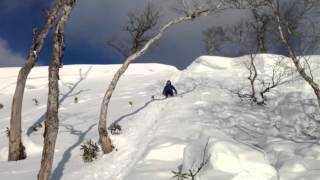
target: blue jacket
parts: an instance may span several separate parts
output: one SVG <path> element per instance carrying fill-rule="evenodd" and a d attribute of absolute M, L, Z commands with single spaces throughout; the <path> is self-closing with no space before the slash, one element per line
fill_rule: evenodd
<path fill-rule="evenodd" d="M 177 90 L 176 89 L 171 83 L 167 83 L 163 90 L 162 94 L 164 95 L 169 94 L 173 94 L 173 90 L 175 93 L 176 94 L 177 94 Z"/>

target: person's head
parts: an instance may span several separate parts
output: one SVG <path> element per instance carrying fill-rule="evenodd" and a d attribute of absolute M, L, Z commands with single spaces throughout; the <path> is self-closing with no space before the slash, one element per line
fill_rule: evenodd
<path fill-rule="evenodd" d="M 167 80 L 166 85 L 171 85 L 171 81 L 169 80 Z"/>

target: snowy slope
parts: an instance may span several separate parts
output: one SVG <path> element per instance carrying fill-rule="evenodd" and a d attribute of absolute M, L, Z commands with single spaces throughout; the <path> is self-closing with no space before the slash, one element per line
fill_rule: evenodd
<path fill-rule="evenodd" d="M 228 90 L 247 84 L 246 78 L 248 74 L 241 63 L 250 57 L 233 58 L 213 57 L 203 56 L 194 61 L 186 70 L 179 71 L 173 67 L 159 64 L 133 64 L 121 80 L 111 103 L 108 123 L 116 121 L 122 126 L 123 134 L 111 136 L 118 151 L 102 156 L 92 163 L 82 163 L 79 146 L 89 139 L 98 140 L 97 123 L 100 103 L 105 90 L 118 65 L 93 66 L 87 65 L 64 66 L 61 73 L 61 88 L 60 127 L 54 163 L 52 179 L 76 179 L 139 180 L 143 179 L 157 180 L 172 179 L 174 171 L 186 172 L 196 170 L 204 158 L 208 162 L 196 177 L 202 180 L 271 180 L 275 179 L 288 180 L 294 179 L 315 180 L 320 179 L 320 149 L 319 140 L 305 137 L 299 128 L 307 114 L 316 110 L 314 98 L 311 89 L 301 80 L 284 84 L 268 95 L 269 100 L 265 107 L 251 105 L 247 102 L 242 102 Z M 32 73 L 27 87 L 23 110 L 24 141 L 27 147 L 28 159 L 24 161 L 6 163 L 6 153 L 7 139 L 4 132 L 9 123 L 11 96 L 13 92 L 18 68 L 0 68 L 0 102 L 6 107 L 0 111 L 0 179 L 35 179 L 40 164 L 42 137 L 43 129 L 30 134 L 29 127 L 41 120 L 46 107 L 47 67 L 37 67 Z M 273 55 L 258 55 L 257 60 L 259 72 L 267 73 L 277 57 Z M 178 97 L 164 99 L 161 95 L 162 87 L 167 79 L 171 79 L 178 90 Z M 319 77 L 318 62 L 320 57 L 314 56 L 312 60 L 316 72 L 315 77 Z M 33 105 L 32 98 L 38 98 L 39 106 Z M 79 103 L 73 103 L 76 95 L 79 99 Z M 133 101 L 133 106 L 129 106 L 129 101 Z M 150 99 L 155 94 L 155 100 Z"/>
<path fill-rule="evenodd" d="M 61 75 L 60 88 L 61 86 L 60 126 L 55 158 L 55 167 L 54 175 L 58 179 L 64 174 L 73 172 L 88 165 L 82 162 L 79 149 L 80 144 L 91 138 L 96 140 L 97 136 L 97 125 L 101 101 L 108 84 L 115 72 L 120 66 L 116 65 L 99 66 L 99 65 L 76 65 L 72 66 L 64 66 L 61 71 Z M 121 80 L 117 89 L 111 102 L 109 117 L 109 122 L 115 121 L 124 115 L 136 110 L 150 100 L 152 95 L 160 96 L 162 84 L 168 79 L 174 79 L 177 72 L 176 68 L 170 66 L 157 64 L 135 64 L 130 66 L 128 70 Z M 23 138 L 26 146 L 29 157 L 27 161 L 13 162 L 8 163 L 4 161 L 7 157 L 7 138 L 5 135 L 5 129 L 9 126 L 10 110 L 10 106 L 18 69 L 16 68 L 1 68 L 0 73 L 0 100 L 4 107 L 0 112 L 0 159 L 4 162 L 0 162 L 0 179 L 6 179 L 16 177 L 15 179 L 35 179 L 40 164 L 42 139 L 43 129 Z M 23 128 L 24 134 L 28 134 L 28 129 L 37 121 L 42 121 L 46 110 L 47 78 L 47 67 L 37 67 L 33 70 L 28 82 L 23 107 Z M 34 105 L 32 98 L 37 98 L 39 102 L 38 106 Z M 123 121 L 130 121 L 135 115 L 125 117 Z M 79 103 L 74 104 L 74 97 L 79 97 Z M 128 101 L 133 101 L 133 108 L 130 107 Z"/>

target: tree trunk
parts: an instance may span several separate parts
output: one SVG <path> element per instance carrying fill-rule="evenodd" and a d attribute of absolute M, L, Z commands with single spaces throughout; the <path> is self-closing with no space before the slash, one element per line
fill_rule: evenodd
<path fill-rule="evenodd" d="M 320 92 L 319 85 L 314 81 L 312 77 L 307 74 L 304 68 L 301 63 L 299 58 L 295 55 L 294 51 L 290 45 L 287 38 L 284 34 L 281 22 L 281 18 L 279 12 L 273 6 L 274 10 L 274 15 L 275 15 L 278 28 L 279 35 L 282 42 L 286 48 L 288 52 L 289 56 L 292 60 L 296 68 L 296 69 L 300 75 L 311 87 L 314 91 L 315 94 L 317 98 L 318 105 L 320 108 Z"/>
<path fill-rule="evenodd" d="M 194 19 L 196 17 L 187 16 L 185 17 L 180 17 L 175 19 L 171 21 L 167 24 L 163 26 L 157 34 L 146 43 L 142 49 L 131 55 L 126 59 L 124 63 L 120 68 L 115 74 L 112 80 L 109 85 L 102 102 L 100 112 L 98 129 L 100 138 L 99 141 L 101 145 L 103 153 L 105 154 L 110 152 L 113 150 L 113 146 L 110 138 L 107 131 L 107 124 L 106 122 L 107 118 L 108 106 L 113 93 L 120 78 L 127 69 L 131 63 L 141 56 L 148 50 L 151 45 L 160 39 L 165 31 L 172 26 L 181 23 L 185 21 L 190 21 Z M 198 16 L 208 15 L 204 11 L 203 14 L 198 14 Z"/>
<path fill-rule="evenodd" d="M 56 62 L 52 62 L 49 67 L 49 90 L 48 99 L 47 116 L 45 122 L 44 142 L 44 146 L 42 156 L 41 167 L 38 175 L 38 179 L 41 180 L 48 180 L 50 176 L 51 172 L 55 146 L 59 123 L 58 116 L 58 106 L 59 88 L 58 84 L 59 72 L 59 67 L 60 65 Z"/>
<path fill-rule="evenodd" d="M 22 131 L 21 124 L 21 115 L 24 92 L 25 87 L 28 76 L 31 70 L 37 62 L 39 55 L 42 49 L 46 38 L 55 21 L 57 14 L 62 6 L 63 0 L 57 0 L 55 4 L 51 10 L 48 15 L 47 20 L 40 34 L 36 37 L 35 30 L 33 36 L 33 42 L 28 54 L 27 62 L 21 69 L 19 72 L 15 92 L 13 98 L 11 110 L 10 129 L 9 144 L 9 148 L 8 161 L 14 161 L 20 160 L 26 158 L 26 155 L 24 151 L 24 147 L 22 143 L 21 132 Z"/>
<path fill-rule="evenodd" d="M 263 31 L 258 33 L 256 39 L 257 37 L 258 48 L 259 46 L 259 52 L 262 53 L 267 53 L 267 49 L 265 45 L 265 34 Z"/>
<path fill-rule="evenodd" d="M 265 42 L 265 38 L 267 30 L 267 26 L 269 22 L 269 21 L 266 16 L 265 18 L 264 15 L 260 15 L 257 10 L 258 9 L 252 9 L 251 11 L 255 20 L 255 26 L 254 28 L 256 32 L 256 37 L 258 49 L 260 53 L 267 53 L 267 50 Z"/>
<path fill-rule="evenodd" d="M 253 102 L 257 102 L 256 93 L 255 86 L 255 82 L 258 75 L 257 70 L 255 64 L 255 56 L 257 55 L 250 54 L 250 67 L 249 65 L 250 76 L 248 78 L 250 81 L 251 89 L 252 93 L 251 94 L 251 98 Z"/>
<path fill-rule="evenodd" d="M 74 6 L 75 0 L 67 0 L 64 6 L 63 11 L 56 28 L 54 36 L 53 44 L 53 48 L 52 61 L 49 67 L 49 87 L 46 118 L 45 123 L 44 141 L 44 145 L 42 155 L 41 166 L 40 170 L 38 174 L 38 180 L 48 180 L 50 177 L 54 155 L 55 145 L 59 127 L 58 111 L 59 105 L 59 69 L 62 64 L 61 62 L 63 57 L 64 49 L 64 28 L 67 21 L 71 13 L 71 11 Z"/>

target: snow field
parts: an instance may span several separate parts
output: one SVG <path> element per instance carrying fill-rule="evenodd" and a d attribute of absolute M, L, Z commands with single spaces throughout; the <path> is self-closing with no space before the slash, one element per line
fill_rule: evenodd
<path fill-rule="evenodd" d="M 121 125 L 123 130 L 120 135 L 111 136 L 117 150 L 102 156 L 92 163 L 82 163 L 79 146 L 89 139 L 98 140 L 98 135 L 96 130 L 100 104 L 107 85 L 118 65 L 103 66 L 89 65 L 65 66 L 62 70 L 60 85 L 61 89 L 60 128 L 54 162 L 52 180 L 64 179 L 149 180 L 161 180 L 172 179 L 173 175 L 172 171 L 180 171 L 186 173 L 190 170 L 196 170 L 203 161 L 208 161 L 195 178 L 202 180 L 318 180 L 320 176 L 320 157 L 319 132 L 315 123 L 308 120 L 308 115 L 317 111 L 313 94 L 309 87 L 294 74 L 289 77 L 296 80 L 280 86 L 267 95 L 268 99 L 266 106 L 256 106 L 241 100 L 228 90 L 248 85 L 247 79 L 248 73 L 242 63 L 250 57 L 230 58 L 201 56 L 185 70 L 179 71 L 170 66 L 155 64 L 133 64 L 120 81 L 111 102 L 108 118 L 108 124 L 115 122 Z M 40 161 L 43 128 L 26 136 L 24 140 L 31 157 L 24 161 L 11 163 L 5 161 L 7 140 L 4 132 L 9 122 L 11 97 L 17 72 L 16 68 L 5 68 L 0 70 L 0 100 L 6 107 L 0 111 L 0 161 L 0 179 L 35 179 Z M 46 68 L 41 67 L 34 70 L 26 92 L 23 114 L 24 119 L 23 124 L 24 133 L 28 135 L 28 128 L 41 119 L 46 107 Z M 281 57 L 264 54 L 256 57 L 258 70 L 265 78 L 269 78 L 270 67 Z M 171 79 L 178 90 L 178 96 L 166 99 L 160 95 L 166 79 Z M 319 56 L 313 56 L 311 61 L 315 70 L 315 78 L 319 77 Z M 31 103 L 35 96 L 39 101 L 38 107 Z M 74 103 L 74 97 L 79 97 L 79 103 Z M 291 68 L 289 63 L 283 68 Z M 155 100 L 151 100 L 151 96 L 155 96 Z M 287 58 L 284 62 L 290 62 Z"/>

